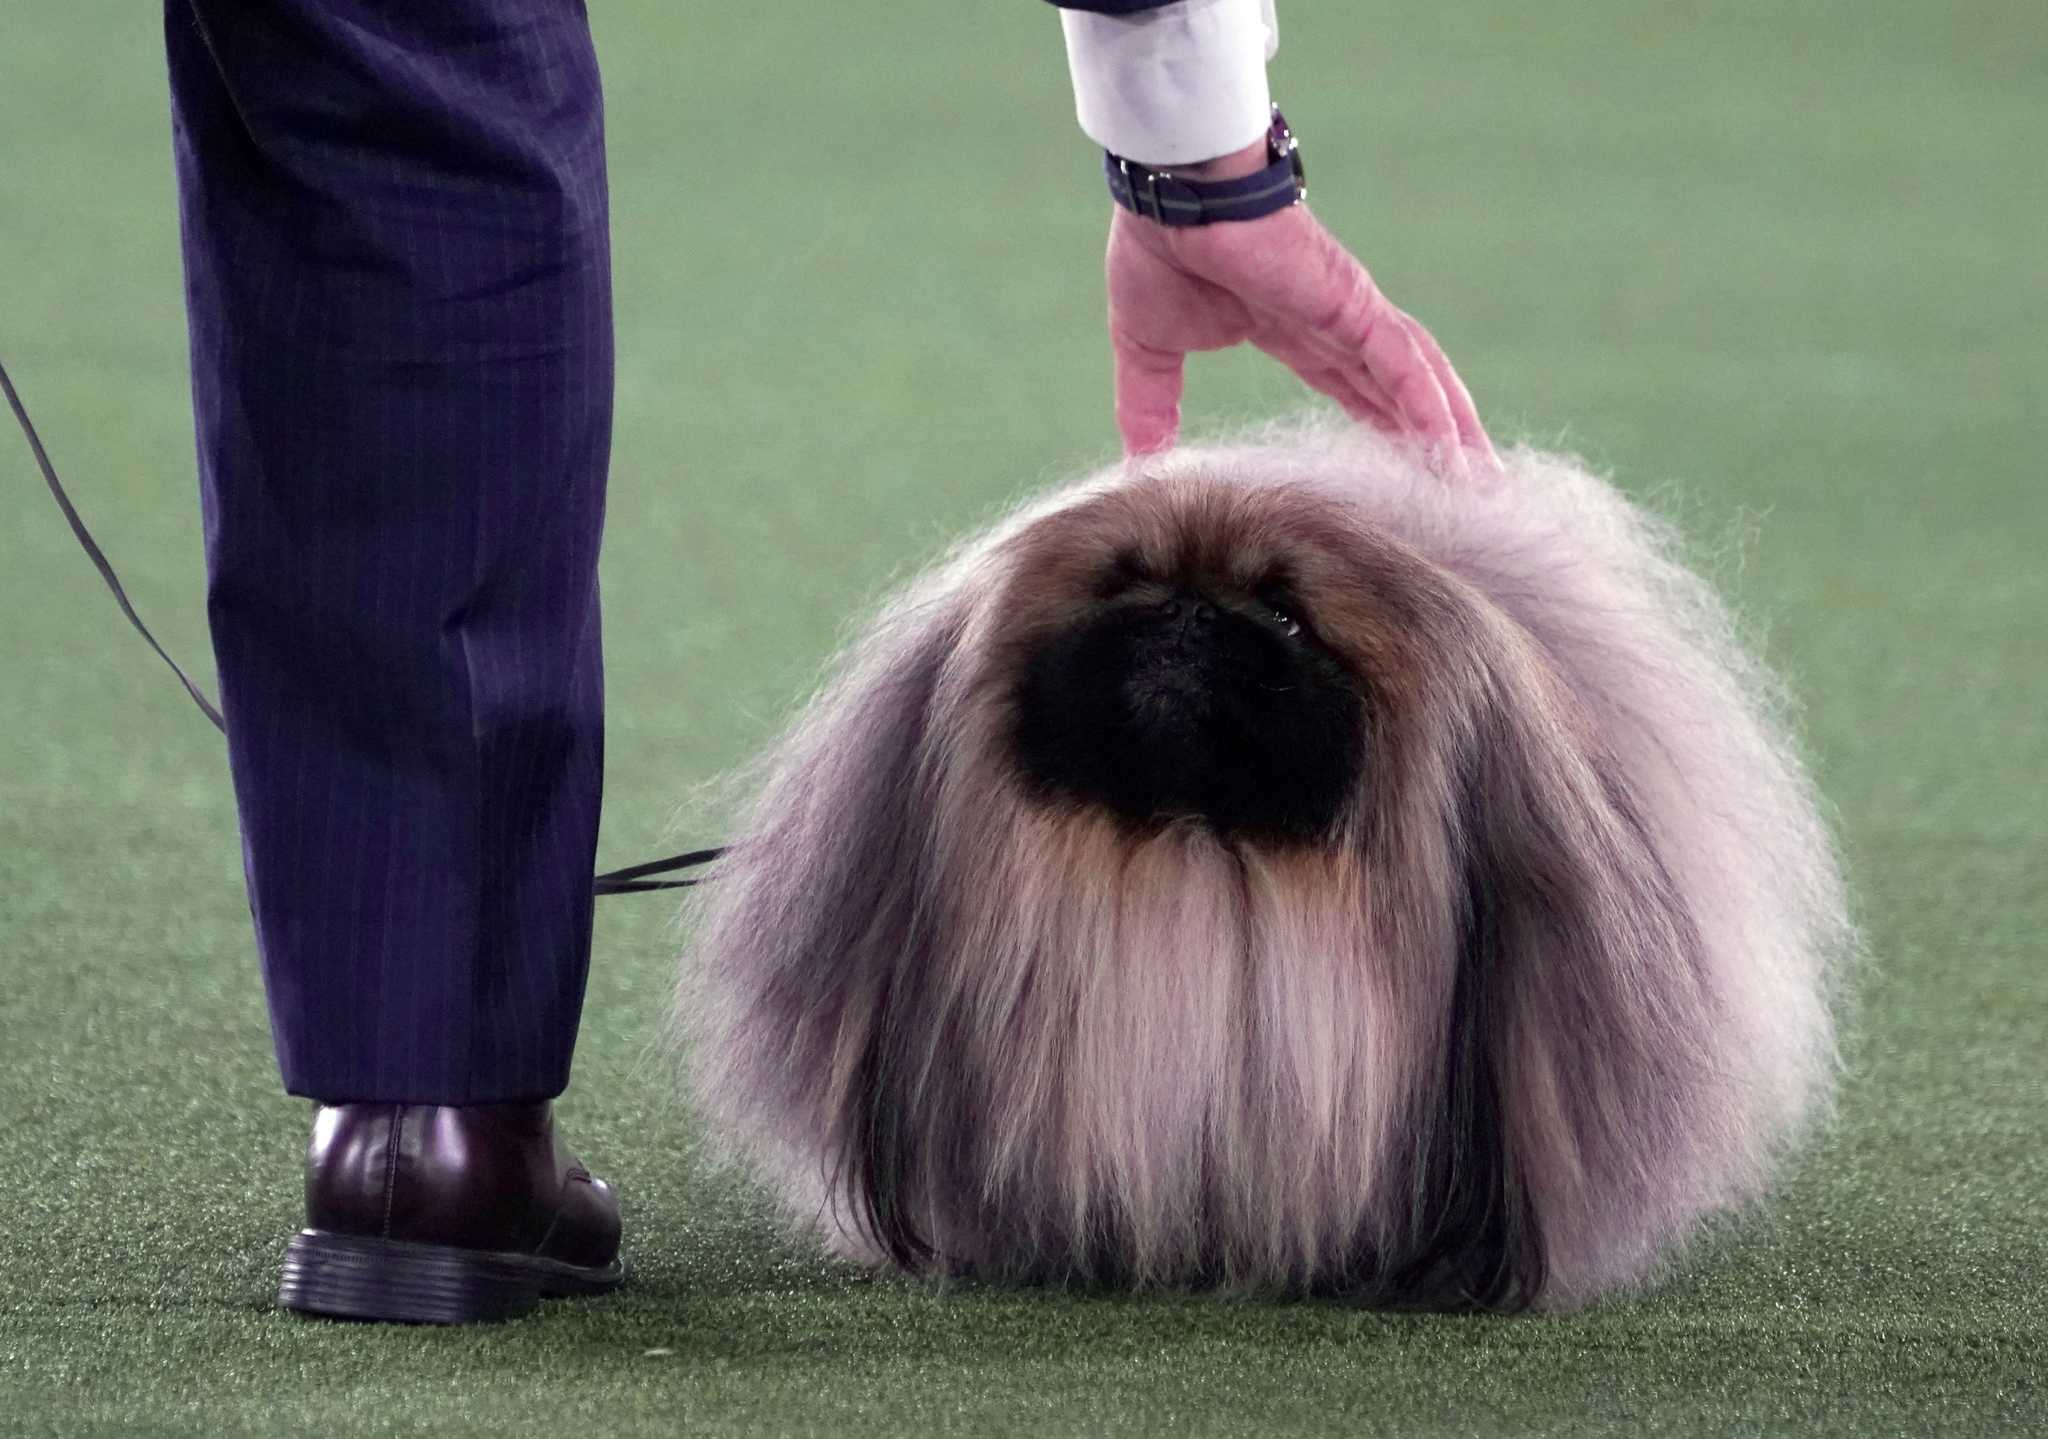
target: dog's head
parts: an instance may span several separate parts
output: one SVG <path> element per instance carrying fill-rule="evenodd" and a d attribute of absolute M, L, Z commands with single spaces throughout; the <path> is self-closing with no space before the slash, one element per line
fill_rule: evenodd
<path fill-rule="evenodd" d="M 1253 495 L 1188 481 L 1144 480 L 1044 520 L 1020 536 L 1006 581 L 993 600 L 1003 628 L 991 662 L 1009 673 L 1009 739 L 1016 770 L 1043 800 L 1104 808 L 1138 830 L 1194 818 L 1224 837 L 1303 843 L 1326 842 L 1355 800 L 1368 760 L 1373 667 L 1379 660 L 1374 623 L 1362 618 L 1360 557 L 1339 516 L 1304 494 Z"/>

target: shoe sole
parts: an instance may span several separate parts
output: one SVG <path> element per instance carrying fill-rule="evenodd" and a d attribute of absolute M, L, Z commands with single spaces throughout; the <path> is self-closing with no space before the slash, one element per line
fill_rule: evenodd
<path fill-rule="evenodd" d="M 598 1295 L 617 1289 L 627 1277 L 622 1259 L 604 1268 L 581 1267 L 541 1257 L 307 1230 L 295 1234 L 287 1248 L 278 1295 L 279 1306 L 296 1312 L 349 1319 L 442 1325 L 503 1321 L 531 1312 L 542 1298 Z"/>

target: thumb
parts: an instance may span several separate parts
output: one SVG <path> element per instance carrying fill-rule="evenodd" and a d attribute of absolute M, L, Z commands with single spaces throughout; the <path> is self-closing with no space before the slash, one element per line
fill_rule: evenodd
<path fill-rule="evenodd" d="M 1170 449 L 1176 442 L 1183 382 L 1183 354 L 1160 350 L 1113 332 L 1112 338 L 1116 419 L 1127 457 Z"/>

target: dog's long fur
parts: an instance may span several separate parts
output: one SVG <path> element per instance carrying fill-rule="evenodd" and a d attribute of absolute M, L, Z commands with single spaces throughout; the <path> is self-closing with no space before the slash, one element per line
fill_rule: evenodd
<path fill-rule="evenodd" d="M 1446 483 L 1370 434 L 1311 425 L 1115 469 L 1030 503 L 888 601 L 772 751 L 737 845 L 702 889 L 678 1007 L 699 1107 L 715 1135 L 840 1252 L 924 1272 L 1347 1294 L 1389 1306 L 1564 1308 L 1641 1278 L 1704 1218 L 1759 1193 L 1774 1160 L 1826 1106 L 1836 1063 L 1829 1002 L 1852 936 L 1832 844 L 1782 723 L 1783 699 L 1708 586 L 1676 560 L 1675 535 L 1568 458 L 1517 450 L 1498 485 Z M 1237 842 L 1191 820 L 1139 831 L 1087 806 L 1048 804 L 1021 785 L 1003 740 L 1021 647 L 1080 612 L 1087 568 L 1111 547 L 1134 544 L 1230 564 L 1259 549 L 1289 555 L 1331 644 L 1370 686 L 1369 765 L 1329 842 L 1305 847 Z"/>

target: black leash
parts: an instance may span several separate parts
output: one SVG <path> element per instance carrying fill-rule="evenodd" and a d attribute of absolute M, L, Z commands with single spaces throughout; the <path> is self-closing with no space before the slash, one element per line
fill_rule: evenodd
<path fill-rule="evenodd" d="M 125 618 L 172 671 L 196 705 L 214 727 L 225 735 L 227 726 L 219 709 L 167 652 L 139 616 L 111 564 L 85 524 L 60 481 L 45 448 L 3 364 L 0 364 L 0 386 L 28 443 L 47 486 L 75 536 L 117 602 Z M 703 865 L 726 853 L 725 847 L 711 847 L 598 874 L 593 881 L 593 894 L 603 896 L 690 887 L 702 879 L 660 879 L 651 877 Z"/>

